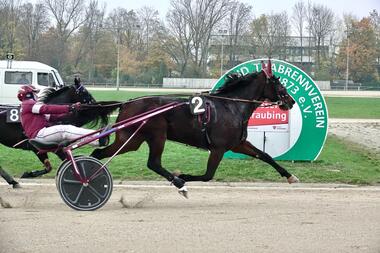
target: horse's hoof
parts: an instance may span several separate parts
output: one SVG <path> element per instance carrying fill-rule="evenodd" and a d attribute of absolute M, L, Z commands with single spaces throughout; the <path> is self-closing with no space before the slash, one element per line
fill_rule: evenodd
<path fill-rule="evenodd" d="M 34 177 L 32 172 L 24 172 L 22 176 L 19 178 L 29 178 Z"/>
<path fill-rule="evenodd" d="M 188 191 L 186 186 L 184 186 L 178 190 L 178 193 L 187 199 L 188 199 Z"/>
<path fill-rule="evenodd" d="M 41 176 L 49 172 L 50 171 L 45 170 L 47 169 L 43 169 L 41 170 L 36 170 L 29 172 L 24 172 L 22 176 L 20 177 L 23 178 L 32 178 Z"/>
<path fill-rule="evenodd" d="M 17 182 L 13 184 L 13 189 L 18 189 L 22 188 L 20 184 Z"/>
<path fill-rule="evenodd" d="M 298 183 L 301 181 L 295 176 L 293 175 L 288 178 L 287 179 L 288 183 L 290 184 L 294 183 Z"/>
<path fill-rule="evenodd" d="M 186 184 L 185 180 L 182 179 L 176 176 L 175 175 L 171 183 L 176 187 L 179 189 L 180 189 L 185 186 L 185 182 Z"/>

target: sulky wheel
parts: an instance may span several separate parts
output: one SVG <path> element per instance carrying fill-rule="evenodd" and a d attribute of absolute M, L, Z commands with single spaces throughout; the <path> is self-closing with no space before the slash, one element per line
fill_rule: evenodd
<path fill-rule="evenodd" d="M 57 188 L 64 202 L 69 206 L 74 209 L 82 211 L 90 211 L 95 210 L 103 206 L 107 202 L 111 195 L 113 186 L 112 178 L 109 170 L 105 167 L 95 175 L 93 174 L 103 166 L 100 161 L 92 157 L 81 156 L 75 158 L 75 160 L 82 178 L 91 179 L 88 183 L 81 183 L 79 179 L 75 174 L 73 166 L 71 162 L 63 162 L 59 169 L 56 180 Z"/>
<path fill-rule="evenodd" d="M 58 168 L 56 172 L 55 181 L 56 186 L 58 191 L 59 191 L 58 176 L 60 171 L 63 167 L 67 166 L 67 163 L 71 163 L 71 161 L 66 159 L 67 160 L 62 161 L 62 162 Z M 74 156 L 75 159 L 79 157 L 83 157 L 83 155 L 78 155 Z"/>

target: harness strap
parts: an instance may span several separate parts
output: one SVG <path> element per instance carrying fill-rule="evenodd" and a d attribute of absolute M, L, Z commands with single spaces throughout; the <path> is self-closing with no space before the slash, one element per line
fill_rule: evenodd
<path fill-rule="evenodd" d="M 242 99 L 225 97 L 210 95 L 210 91 L 204 91 L 206 92 L 194 93 L 183 93 L 173 94 L 157 95 L 141 96 L 143 97 L 134 98 L 119 104 L 121 105 L 125 104 L 139 100 L 149 98 L 159 97 L 163 96 L 168 97 L 183 97 L 195 95 L 200 95 L 205 97 L 209 97 L 219 99 L 228 100 L 237 102 L 250 103 L 261 104 L 267 101 L 259 100 L 254 100 Z M 267 107 L 275 105 L 281 105 L 283 101 L 275 101 L 277 102 L 273 102 L 269 103 L 261 107 Z M 106 106 L 110 106 L 112 105 L 108 105 Z M 112 104 L 115 105 L 117 104 Z M 90 106 L 92 105 L 87 105 Z"/>
<path fill-rule="evenodd" d="M 18 146 L 27 141 L 29 140 L 27 139 L 25 139 L 17 143 L 12 146 L 14 148 Z"/>
<path fill-rule="evenodd" d="M 205 105 L 206 105 L 206 109 L 205 113 L 201 114 L 198 115 L 198 123 L 200 124 L 201 128 L 201 132 L 205 134 L 205 137 L 208 145 L 212 144 L 211 143 L 211 137 L 210 139 L 206 126 L 207 128 L 207 124 L 210 122 L 211 118 L 211 107 L 209 102 L 206 102 Z"/>

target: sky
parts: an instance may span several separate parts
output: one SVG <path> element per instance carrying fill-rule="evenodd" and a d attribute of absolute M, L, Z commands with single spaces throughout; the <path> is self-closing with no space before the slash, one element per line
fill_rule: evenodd
<path fill-rule="evenodd" d="M 311 0 L 312 3 L 322 4 L 332 9 L 335 14 L 340 18 L 342 18 L 344 14 L 352 14 L 360 19 L 366 16 L 375 8 L 380 13 L 380 0 Z M 100 0 L 98 1 L 106 3 L 108 12 L 115 8 L 120 7 L 130 10 L 132 9 L 136 10 L 144 6 L 149 6 L 159 11 L 160 16 L 163 20 L 170 6 L 170 0 L 112 0 L 110 1 Z M 286 10 L 291 16 L 293 5 L 301 0 L 279 0 L 275 1 L 265 0 L 239 0 L 240 2 L 247 3 L 253 6 L 253 13 L 256 18 L 262 14 L 278 13 Z M 307 4 L 307 0 L 303 1 Z"/>

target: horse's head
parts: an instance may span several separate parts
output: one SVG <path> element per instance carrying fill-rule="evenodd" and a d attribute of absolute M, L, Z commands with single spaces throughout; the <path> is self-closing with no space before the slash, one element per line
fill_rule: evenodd
<path fill-rule="evenodd" d="M 93 97 L 84 86 L 81 82 L 79 78 L 75 78 L 74 80 L 74 84 L 72 87 L 72 88 L 75 92 L 75 94 L 73 94 L 73 98 L 79 100 L 74 102 L 80 102 L 83 104 L 92 104 L 96 102 L 96 101 Z"/>
<path fill-rule="evenodd" d="M 263 99 L 269 100 L 272 102 L 278 102 L 279 106 L 280 109 L 284 110 L 288 110 L 292 108 L 295 103 L 293 99 L 288 93 L 286 89 L 281 83 L 279 79 L 275 77 L 272 73 L 270 60 L 269 59 L 267 66 L 263 62 L 262 65 L 262 70 L 261 75 L 263 75 L 266 80 L 266 84 L 264 85 L 263 96 L 262 94 Z"/>
<path fill-rule="evenodd" d="M 48 88 L 44 90 L 39 96 L 38 100 L 44 103 L 55 104 L 66 104 L 75 103 L 79 102 L 83 104 L 92 104 L 96 102 L 96 101 L 93 97 L 83 85 L 79 82 L 75 81 L 75 84 L 70 86 L 66 86 L 57 90 L 53 88 Z"/>
<path fill-rule="evenodd" d="M 258 100 L 263 101 L 268 100 L 272 102 L 278 102 L 280 109 L 287 110 L 291 109 L 295 102 L 287 92 L 284 86 L 280 83 L 279 78 L 274 77 L 271 70 L 270 60 L 268 65 L 263 64 L 262 72 L 256 72 L 243 75 L 236 73 L 232 73 L 226 76 L 226 81 L 223 86 L 219 87 L 217 90 L 210 92 L 215 96 L 221 96 L 229 98 L 235 98 L 249 100 L 253 101 Z"/>
<path fill-rule="evenodd" d="M 281 83 L 279 79 L 274 76 L 271 76 L 273 77 L 267 79 L 267 82 L 264 88 L 263 94 L 262 97 L 263 99 L 268 100 L 272 102 L 278 102 L 279 106 L 280 109 L 285 110 L 289 110 L 294 106 L 295 102 L 291 96 L 288 93 L 286 89 Z"/>

